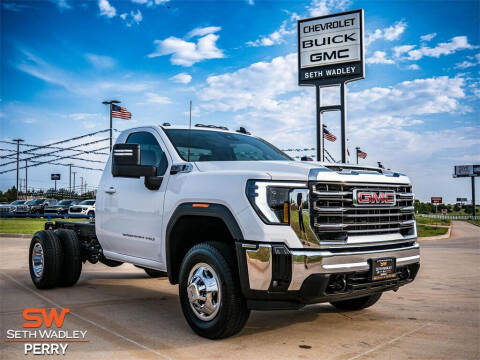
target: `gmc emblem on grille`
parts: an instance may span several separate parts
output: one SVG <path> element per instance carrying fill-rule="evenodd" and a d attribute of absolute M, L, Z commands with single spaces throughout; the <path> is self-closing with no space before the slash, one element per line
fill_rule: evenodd
<path fill-rule="evenodd" d="M 353 192 L 353 202 L 355 206 L 359 206 L 378 205 L 392 206 L 396 204 L 396 196 L 394 191 L 389 191 L 365 190 L 355 189 Z"/>

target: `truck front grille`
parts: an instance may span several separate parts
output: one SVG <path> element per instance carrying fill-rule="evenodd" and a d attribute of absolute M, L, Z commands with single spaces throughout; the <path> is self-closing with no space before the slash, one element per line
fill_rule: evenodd
<path fill-rule="evenodd" d="M 396 233 L 404 235 L 409 235 L 413 233 L 415 223 L 413 202 L 414 202 L 411 185 L 405 184 L 350 183 L 338 183 L 314 182 L 310 184 L 312 226 L 320 240 L 337 240 L 351 236 Z M 376 204 L 365 206 L 355 206 L 354 190 L 377 191 L 395 191 L 396 203 L 392 205 L 382 205 Z"/>

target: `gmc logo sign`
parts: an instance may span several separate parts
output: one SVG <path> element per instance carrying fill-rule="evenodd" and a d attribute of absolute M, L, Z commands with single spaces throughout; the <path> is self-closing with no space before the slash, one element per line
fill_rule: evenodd
<path fill-rule="evenodd" d="M 354 205 L 358 206 L 377 205 L 382 205 L 391 206 L 396 204 L 396 197 L 394 191 L 381 191 L 363 190 L 355 189 L 353 193 Z"/>

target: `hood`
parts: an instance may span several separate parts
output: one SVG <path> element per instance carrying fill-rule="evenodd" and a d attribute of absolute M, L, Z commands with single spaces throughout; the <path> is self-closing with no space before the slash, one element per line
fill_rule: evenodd
<path fill-rule="evenodd" d="M 350 164 L 337 164 L 314 162 L 286 161 L 213 161 L 211 162 L 194 162 L 200 172 L 230 172 L 234 171 L 248 174 L 249 172 L 256 173 L 264 173 L 273 180 L 302 181 L 314 180 L 334 181 L 357 182 L 400 183 L 411 183 L 406 175 L 374 167 L 362 166 Z"/>
<path fill-rule="evenodd" d="M 68 205 L 50 205 L 52 206 L 48 206 L 45 208 L 52 209 L 67 208 L 70 206 Z"/>

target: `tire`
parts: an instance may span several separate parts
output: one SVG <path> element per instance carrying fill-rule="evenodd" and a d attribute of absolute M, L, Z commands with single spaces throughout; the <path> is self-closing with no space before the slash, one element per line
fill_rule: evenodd
<path fill-rule="evenodd" d="M 76 234 L 73 230 L 65 229 L 57 229 L 55 232 L 61 242 L 63 251 L 63 262 L 60 277 L 58 283 L 59 286 L 68 287 L 72 286 L 76 284 L 81 274 L 82 267 L 81 246 L 78 238 Z"/>
<path fill-rule="evenodd" d="M 123 262 L 121 262 L 113 260 L 108 259 L 103 256 L 101 256 L 101 258 L 99 260 L 100 262 L 109 267 L 117 267 L 123 264 Z"/>
<path fill-rule="evenodd" d="M 155 269 L 144 268 L 145 273 L 151 277 L 151 278 L 155 278 L 166 277 L 167 275 L 167 273 L 162 271 L 154 270 Z"/>
<path fill-rule="evenodd" d="M 63 252 L 60 240 L 54 232 L 50 230 L 43 230 L 35 233 L 31 241 L 29 251 L 29 268 L 32 281 L 38 289 L 47 289 L 55 287 L 58 283 L 60 277 L 63 260 Z"/>
<path fill-rule="evenodd" d="M 370 295 L 353 299 L 343 300 L 331 302 L 332 305 L 337 308 L 343 310 L 359 310 L 367 308 L 375 304 L 381 297 L 382 293 L 381 292 Z"/>
<path fill-rule="evenodd" d="M 225 244 L 215 242 L 199 243 L 189 250 L 182 261 L 180 272 L 179 295 L 183 313 L 192 330 L 200 336 L 210 339 L 219 339 L 229 337 L 241 331 L 248 319 L 250 311 L 247 307 L 246 302 L 241 291 L 239 277 L 235 266 L 236 262 L 234 249 Z M 197 289 L 190 292 L 192 294 L 204 294 L 201 289 L 196 288 L 194 279 L 200 279 L 197 274 L 205 275 L 204 280 L 208 277 L 215 279 L 214 283 L 220 291 L 211 295 L 216 301 L 215 311 L 210 314 L 200 314 L 190 302 L 187 288 L 189 283 Z"/>
<path fill-rule="evenodd" d="M 87 214 L 87 216 L 91 217 L 95 217 L 95 212 L 93 211 L 89 211 Z"/>

